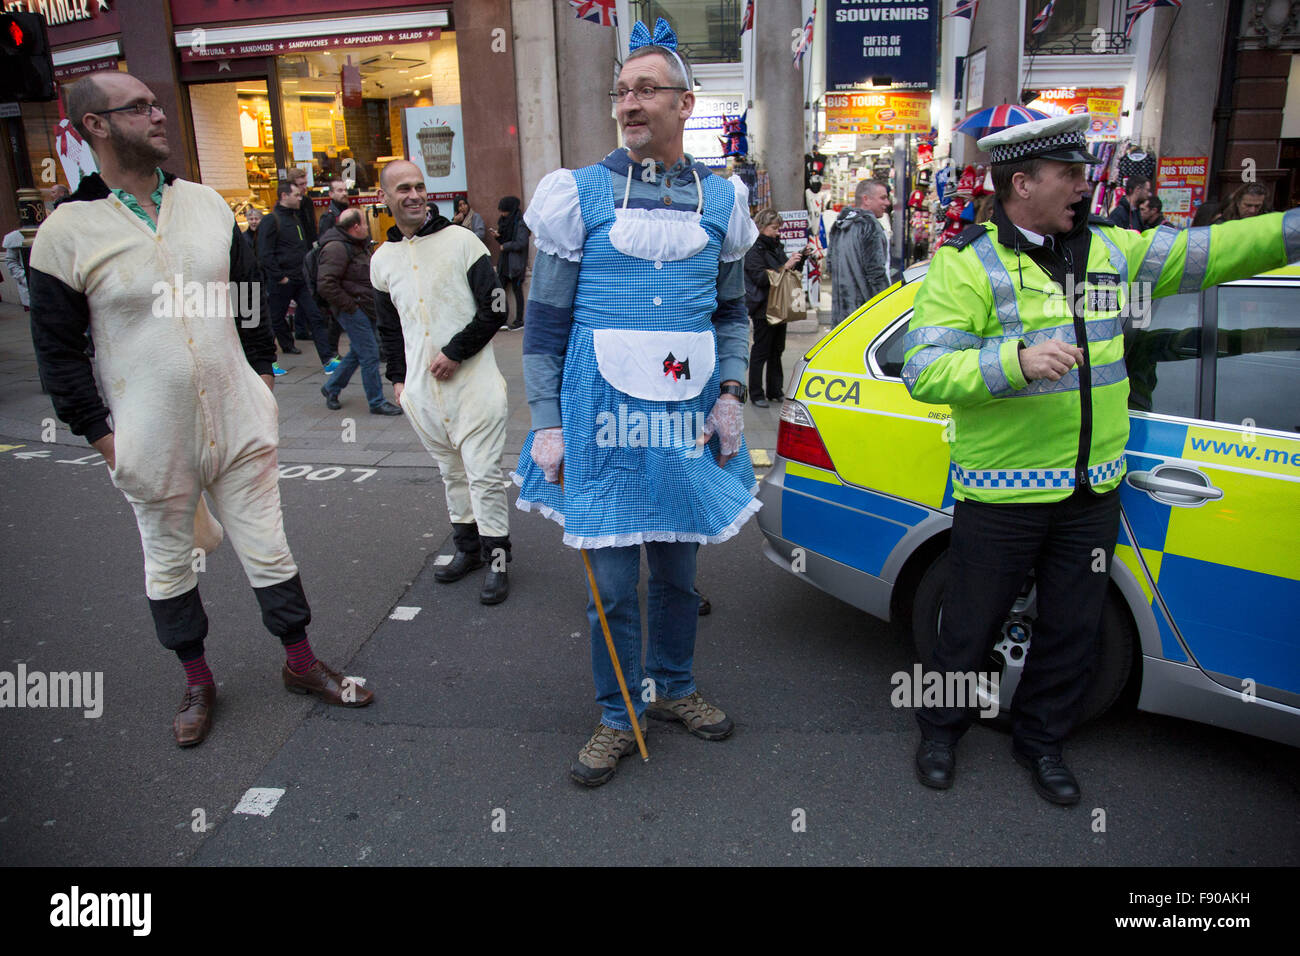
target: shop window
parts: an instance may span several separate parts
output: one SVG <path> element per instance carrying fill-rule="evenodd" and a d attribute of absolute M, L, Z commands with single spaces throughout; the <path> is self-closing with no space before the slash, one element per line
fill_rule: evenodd
<path fill-rule="evenodd" d="M 629 7 L 632 18 L 652 26 L 660 16 L 668 21 L 678 38 L 678 50 L 693 64 L 715 62 L 740 62 L 740 28 L 745 0 L 631 0 Z"/>
<path fill-rule="evenodd" d="M 460 103 L 458 60 L 454 33 L 432 42 L 349 48 L 277 57 L 287 162 L 308 168 L 311 186 L 325 188 L 331 178 L 344 178 L 361 192 L 372 191 L 378 184 L 378 174 L 389 160 L 405 155 L 402 125 L 404 110 L 417 107 L 450 106 Z M 343 98 L 343 67 L 354 67 L 360 72 L 361 88 L 359 99 Z"/>

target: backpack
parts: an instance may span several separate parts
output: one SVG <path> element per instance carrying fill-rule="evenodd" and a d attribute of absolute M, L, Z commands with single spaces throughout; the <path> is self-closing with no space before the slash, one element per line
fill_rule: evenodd
<path fill-rule="evenodd" d="M 319 259 L 323 245 L 317 243 L 306 254 L 303 265 L 303 276 L 314 301 L 324 314 L 332 314 L 327 302 L 317 290 Z M 354 254 L 350 242 L 347 249 L 349 266 Z M 344 240 L 330 240 L 334 241 L 346 241 Z"/>

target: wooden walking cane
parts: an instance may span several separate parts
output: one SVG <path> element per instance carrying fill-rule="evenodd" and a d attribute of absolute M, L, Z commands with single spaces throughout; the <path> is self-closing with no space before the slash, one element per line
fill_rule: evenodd
<path fill-rule="evenodd" d="M 586 549 L 580 549 L 605 641 L 627 711 L 634 735 L 643 761 L 648 761 L 649 757 L 644 739 L 634 710 L 612 638 L 596 583 L 593 570 Z M 564 487 L 562 472 L 560 473 L 560 483 L 562 491 Z"/>

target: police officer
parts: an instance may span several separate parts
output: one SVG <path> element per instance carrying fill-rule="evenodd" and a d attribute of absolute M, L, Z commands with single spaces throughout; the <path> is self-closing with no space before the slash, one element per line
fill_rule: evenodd
<path fill-rule="evenodd" d="M 1248 276 L 1300 258 L 1300 209 L 1181 232 L 1165 226 L 1140 234 L 1088 216 L 1091 190 L 1084 165 L 1100 162 L 1086 149 L 1087 114 L 1034 121 L 983 137 L 978 146 L 990 153 L 996 197 L 991 222 L 970 226 L 937 252 L 917 296 L 907 338 L 903 379 L 915 399 L 952 406 L 951 479 L 955 506 L 939 639 L 929 669 L 947 674 L 977 672 L 1030 571 L 1036 576 L 1036 611 L 1030 647 L 1012 703 L 1012 751 L 1042 797 L 1059 805 L 1077 804 L 1081 790 L 1062 758 L 1063 742 L 1072 728 L 1097 654 L 1100 620 L 1119 523 L 1119 486 L 1125 473 L 1129 388 L 1124 353 L 1124 322 L 1135 283 L 1148 296 L 1173 295 Z M 968 711 L 947 702 L 917 711 L 922 735 L 915 770 L 923 785 L 944 790 L 953 784 L 956 743 L 969 725 Z"/>

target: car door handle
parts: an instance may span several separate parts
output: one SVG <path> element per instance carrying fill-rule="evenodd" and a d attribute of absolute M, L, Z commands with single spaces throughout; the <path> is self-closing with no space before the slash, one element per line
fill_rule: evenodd
<path fill-rule="evenodd" d="M 1157 476 L 1149 472 L 1128 472 L 1127 481 L 1133 486 L 1149 493 L 1160 493 L 1186 496 L 1203 501 L 1216 500 L 1223 498 L 1223 490 L 1212 486 L 1195 484 Z"/>

